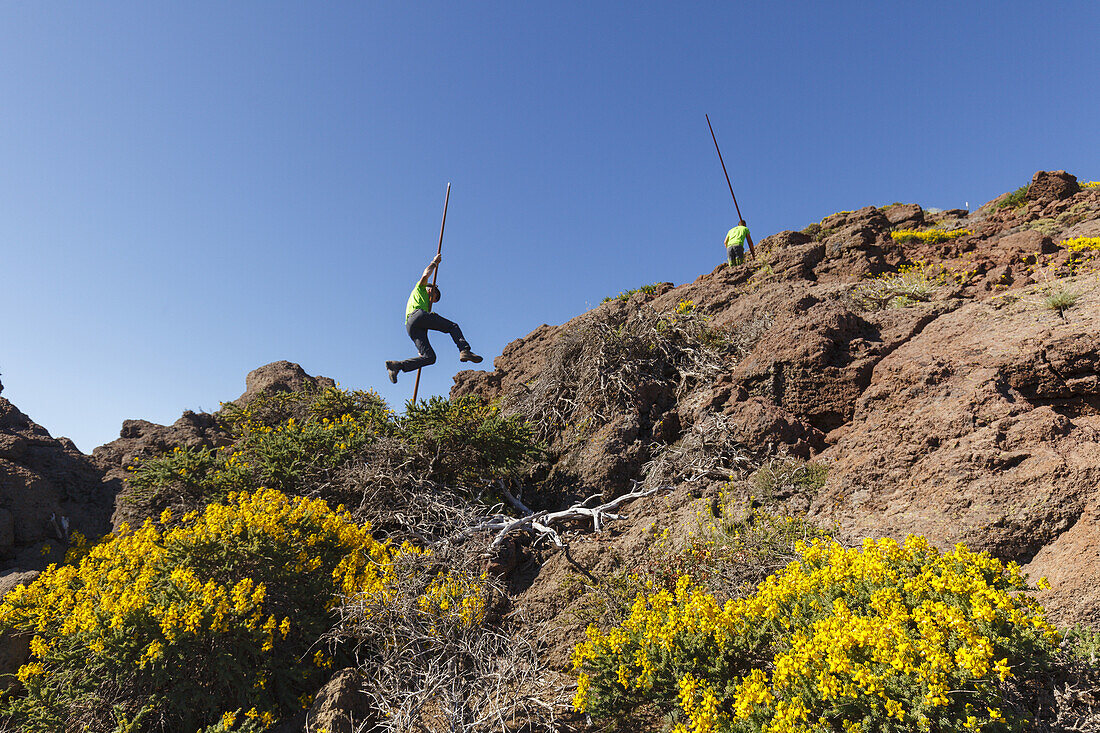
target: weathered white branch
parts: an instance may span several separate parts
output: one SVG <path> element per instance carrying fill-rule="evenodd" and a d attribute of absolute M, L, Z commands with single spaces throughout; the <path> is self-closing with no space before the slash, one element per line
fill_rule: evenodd
<path fill-rule="evenodd" d="M 495 548 L 501 545 L 507 536 L 521 530 L 532 532 L 548 539 L 557 547 L 563 547 L 564 543 L 559 533 L 552 525 L 580 518 L 591 517 L 594 531 L 601 531 L 607 522 L 624 518 L 624 516 L 612 512 L 628 501 L 649 496 L 669 487 L 656 487 L 645 490 L 636 489 L 606 503 L 593 507 L 587 505 L 593 501 L 599 499 L 599 495 L 594 495 L 566 509 L 555 512 L 533 512 L 501 485 L 502 493 L 511 504 L 526 515 L 516 519 L 495 515 L 465 529 L 458 536 L 463 537 L 480 531 L 497 532 L 496 536 L 490 547 Z"/>

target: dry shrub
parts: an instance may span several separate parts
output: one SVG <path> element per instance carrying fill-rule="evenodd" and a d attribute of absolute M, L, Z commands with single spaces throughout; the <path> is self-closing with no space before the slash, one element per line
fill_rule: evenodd
<path fill-rule="evenodd" d="M 719 480 L 724 481 L 735 475 L 752 469 L 753 463 L 743 445 L 733 437 L 733 417 L 720 413 L 710 413 L 693 425 L 678 443 L 663 450 L 643 467 L 644 484 L 648 489 L 656 486 Z"/>
<path fill-rule="evenodd" d="M 354 515 L 361 521 L 369 522 L 377 534 L 399 541 L 410 540 L 422 545 L 429 545 L 458 531 L 471 523 L 482 513 L 482 502 L 478 502 L 473 490 L 451 487 L 432 481 L 415 470 L 415 461 L 398 441 L 381 440 L 376 444 L 369 459 L 350 464 L 335 474 L 329 482 L 316 486 L 316 493 L 355 508 Z"/>
<path fill-rule="evenodd" d="M 351 599 L 341 607 L 341 621 L 331 635 L 334 641 L 350 641 L 357 645 L 363 689 L 378 717 L 362 727 L 363 731 L 414 733 L 469 733 L 510 730 L 553 731 L 556 717 L 568 703 L 562 690 L 551 683 L 537 652 L 536 628 L 515 614 L 501 618 L 496 607 L 503 606 L 504 592 L 499 582 L 474 570 L 482 545 L 442 548 L 434 555 L 432 568 L 416 563 L 399 563 L 394 571 L 407 579 L 382 609 Z"/>
<path fill-rule="evenodd" d="M 727 347 L 726 337 L 708 328 L 705 317 L 692 311 L 659 313 L 647 304 L 625 315 L 608 309 L 595 311 L 589 320 L 562 335 L 551 349 L 544 369 L 537 379 L 509 404 L 509 412 L 520 414 L 533 425 L 540 440 L 549 440 L 561 431 L 574 427 L 592 427 L 609 422 L 619 414 L 631 411 L 644 401 L 643 388 L 649 396 L 664 389 L 678 397 L 697 385 L 710 380 L 718 373 Z"/>

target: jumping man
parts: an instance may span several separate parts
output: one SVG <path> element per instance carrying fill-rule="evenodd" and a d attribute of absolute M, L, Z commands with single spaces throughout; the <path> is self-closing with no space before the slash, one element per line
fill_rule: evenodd
<path fill-rule="evenodd" d="M 431 305 L 439 301 L 441 296 L 438 287 L 428 282 L 429 278 L 442 259 L 438 253 L 424 271 L 408 300 L 406 311 L 406 328 L 409 336 L 416 345 L 419 356 L 401 361 L 385 361 L 390 381 L 396 384 L 398 373 L 412 371 L 435 363 L 436 357 L 428 338 L 428 331 L 433 330 L 450 334 L 460 352 L 459 359 L 463 362 L 480 363 L 484 358 L 472 352 L 457 323 L 431 312 Z"/>
<path fill-rule="evenodd" d="M 725 241 L 728 263 L 730 267 L 737 265 L 742 264 L 744 260 L 744 242 L 747 240 L 752 248 L 753 243 L 748 229 L 745 220 L 741 219 L 738 226 L 731 229 L 727 234 Z"/>

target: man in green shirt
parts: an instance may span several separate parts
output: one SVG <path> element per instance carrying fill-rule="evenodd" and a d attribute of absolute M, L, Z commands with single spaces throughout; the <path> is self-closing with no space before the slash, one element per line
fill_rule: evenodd
<path fill-rule="evenodd" d="M 427 281 L 441 260 L 441 255 L 437 254 L 425 270 L 410 296 L 406 307 L 406 328 L 409 336 L 417 346 L 419 356 L 401 361 L 386 361 L 386 367 L 390 381 L 396 384 L 398 373 L 412 371 L 435 363 L 436 357 L 428 338 L 428 330 L 434 330 L 450 334 L 455 344 L 460 351 L 459 359 L 463 362 L 480 363 L 484 358 L 472 352 L 460 329 L 457 324 L 430 311 L 432 304 L 439 301 L 441 295 L 439 289 Z"/>
<path fill-rule="evenodd" d="M 730 267 L 737 265 L 742 264 L 744 260 L 744 244 L 747 239 L 751 249 L 753 244 L 749 230 L 746 225 L 745 220 L 741 219 L 738 226 L 731 229 L 727 234 L 725 241 L 728 263 Z"/>

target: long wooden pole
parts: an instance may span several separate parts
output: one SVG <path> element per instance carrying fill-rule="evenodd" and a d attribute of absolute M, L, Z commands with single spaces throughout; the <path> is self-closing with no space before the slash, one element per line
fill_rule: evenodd
<path fill-rule="evenodd" d="M 714 133 L 713 128 L 709 119 L 709 114 L 705 114 L 708 124 L 720 161 L 738 216 L 739 221 L 743 220 L 728 174 L 723 158 Z M 754 247 L 749 239 L 750 254 L 755 257 Z"/>
<path fill-rule="evenodd" d="M 449 194 L 451 185 L 448 181 L 446 192 L 444 209 L 439 236 L 437 251 L 437 255 L 441 255 L 444 231 L 449 200 Z M 412 400 L 415 404 L 417 397 L 422 368 L 418 368 L 413 393 Z M 432 283 L 433 289 L 436 284 L 438 273 L 438 264 L 433 272 Z M 430 311 L 432 303 L 430 297 L 428 305 Z"/>

